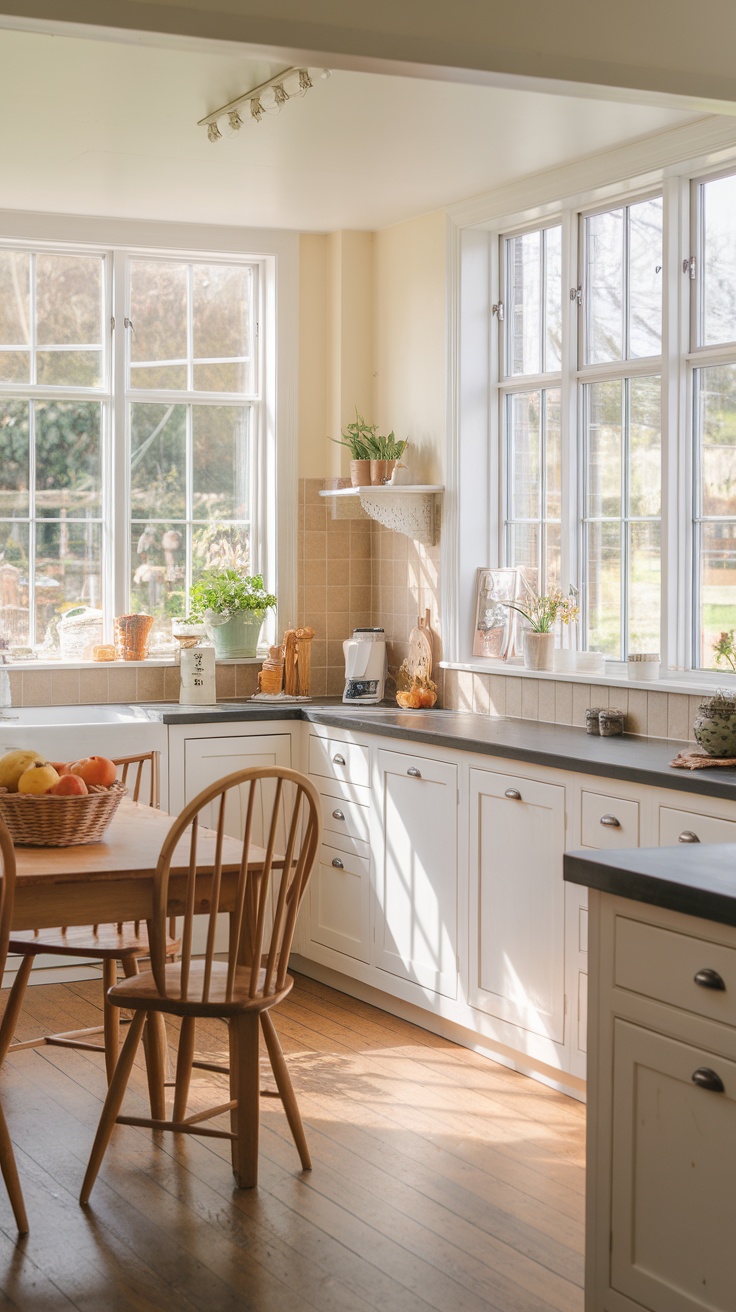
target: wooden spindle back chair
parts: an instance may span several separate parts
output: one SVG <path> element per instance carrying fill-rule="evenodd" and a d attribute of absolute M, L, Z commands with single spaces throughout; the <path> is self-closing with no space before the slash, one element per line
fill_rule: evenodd
<path fill-rule="evenodd" d="M 7 958 L 16 879 L 16 868 L 14 846 L 4 821 L 0 820 L 0 980 L 4 971 Z M 26 1234 L 29 1228 L 23 1197 L 12 1146 L 4 1114 L 0 1104 L 0 1167 L 11 1203 L 19 1233 Z M 1 1064 L 4 1052 L 0 1057 Z"/>
<path fill-rule="evenodd" d="M 49 1044 L 95 1051 L 104 1051 L 108 1081 L 112 1076 L 119 1050 L 119 1012 L 109 1007 L 105 995 L 116 979 L 118 961 L 126 975 L 137 973 L 139 959 L 149 956 L 148 929 L 139 922 L 120 922 L 116 924 L 66 927 L 21 932 L 11 936 L 9 951 L 22 957 L 0 1028 L 0 1062 L 10 1047 L 34 959 L 39 955 L 56 956 L 102 962 L 103 982 L 103 1024 L 81 1030 L 45 1035 L 12 1045 L 13 1051 Z M 152 751 L 115 759 L 121 779 L 132 791 L 132 800 L 139 802 L 143 791 L 143 802 L 158 809 L 160 784 L 159 753 Z M 172 922 L 167 946 L 169 953 L 174 954 L 178 947 Z M 103 1033 L 103 1043 L 93 1042 L 93 1035 Z M 149 786 L 144 792 L 145 772 L 149 770 Z"/>
<path fill-rule="evenodd" d="M 133 1010 L 134 1016 L 108 1093 L 81 1194 L 82 1203 L 87 1203 L 115 1122 L 228 1138 L 232 1141 L 233 1170 L 239 1186 L 251 1187 L 257 1183 L 259 1103 L 259 1030 L 263 1032 L 276 1083 L 304 1170 L 311 1165 L 300 1115 L 270 1011 L 289 993 L 293 983 L 287 969 L 298 912 L 321 842 L 321 818 L 317 790 L 307 777 L 281 766 L 237 771 L 207 788 L 185 807 L 163 844 L 155 875 L 153 916 L 150 925 L 151 970 L 115 985 L 108 996 L 112 1005 Z M 146 1014 L 152 1010 L 182 1017 L 173 1118 L 168 1120 L 119 1115 Z M 193 1027 L 196 1017 L 217 1017 L 229 1021 L 231 1101 L 187 1117 L 185 1113 L 192 1058 Z M 243 847 L 238 869 L 224 867 L 222 856 L 227 799 L 236 790 L 245 790 Z M 197 858 L 200 813 L 216 802 L 213 871 L 203 886 Z M 166 961 L 166 921 L 173 908 L 183 917 L 180 960 L 173 964 Z M 215 959 L 216 916 L 223 909 L 230 911 L 230 935 L 226 962 Z M 270 815 L 258 846 L 253 838 L 259 788 L 270 789 Z M 206 901 L 206 947 L 201 959 L 192 952 L 194 919 L 202 901 Z M 231 1114 L 230 1132 L 204 1126 L 202 1122 L 229 1110 Z M 171 869 L 175 852 L 179 869 L 184 849 L 187 872 L 172 882 Z"/>

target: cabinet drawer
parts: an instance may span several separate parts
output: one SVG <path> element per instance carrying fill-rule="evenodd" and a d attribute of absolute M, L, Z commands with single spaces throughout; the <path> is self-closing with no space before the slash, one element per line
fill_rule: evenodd
<path fill-rule="evenodd" d="M 736 949 L 617 915 L 615 928 L 614 982 L 617 986 L 692 1013 L 730 1025 L 736 1025 Z M 716 982 L 714 971 L 724 987 L 708 987 Z M 696 982 L 696 974 L 703 982 Z"/>
<path fill-rule="evenodd" d="M 370 783 L 370 760 L 368 747 L 331 738 L 322 738 L 311 734 L 309 744 L 309 774 L 337 779 L 368 787 Z"/>
<path fill-rule="evenodd" d="M 675 845 L 680 842 L 723 843 L 736 841 L 736 822 L 695 812 L 660 806 L 659 815 L 659 844 L 663 846 Z"/>
<path fill-rule="evenodd" d="M 639 845 L 639 806 L 638 802 L 584 789 L 581 794 L 581 842 L 583 846 L 599 849 L 634 848 Z"/>
<path fill-rule="evenodd" d="M 326 831 L 333 831 L 337 834 L 348 836 L 361 842 L 369 842 L 369 808 L 347 800 L 337 798 L 321 793 L 323 824 Z"/>
<path fill-rule="evenodd" d="M 310 940 L 365 963 L 369 958 L 369 860 L 323 844 L 310 885 Z"/>

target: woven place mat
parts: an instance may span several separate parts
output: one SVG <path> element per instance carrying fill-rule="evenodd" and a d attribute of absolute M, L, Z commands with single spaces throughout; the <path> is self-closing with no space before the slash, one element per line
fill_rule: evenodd
<path fill-rule="evenodd" d="M 694 748 L 689 750 L 678 753 L 675 759 L 670 762 L 670 767 L 688 769 L 692 770 L 706 768 L 713 766 L 730 767 L 736 767 L 736 758 L 722 758 L 711 756 L 700 748 Z"/>

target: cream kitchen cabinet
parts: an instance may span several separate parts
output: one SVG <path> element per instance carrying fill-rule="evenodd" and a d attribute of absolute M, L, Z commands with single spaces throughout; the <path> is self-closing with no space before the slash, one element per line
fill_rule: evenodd
<path fill-rule="evenodd" d="M 458 765 L 431 756 L 381 749 L 377 751 L 373 813 L 374 837 L 375 920 L 374 961 L 381 972 L 419 986 L 423 993 L 456 999 L 458 979 L 458 861 L 457 857 Z"/>
<path fill-rule="evenodd" d="M 565 843 L 565 787 L 506 771 L 472 768 L 469 773 L 470 825 L 470 879 L 469 902 L 471 910 L 468 1003 L 505 1024 L 498 1037 L 510 1041 L 509 1026 L 516 1030 L 515 1046 L 527 1047 L 526 1034 L 545 1040 L 551 1047 L 546 1059 L 555 1060 L 551 1045 L 561 1050 L 565 1040 L 565 890 L 562 878 L 562 860 Z"/>

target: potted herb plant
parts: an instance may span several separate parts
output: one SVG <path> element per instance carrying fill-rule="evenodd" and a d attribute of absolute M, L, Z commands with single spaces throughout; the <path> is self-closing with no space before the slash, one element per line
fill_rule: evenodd
<path fill-rule="evenodd" d="M 726 692 L 719 689 L 715 694 L 702 700 L 692 728 L 698 744 L 711 756 L 725 758 L 736 758 L 736 692 Z"/>
<path fill-rule="evenodd" d="M 212 640 L 217 658 L 255 657 L 261 629 L 267 610 L 276 606 L 276 596 L 265 591 L 262 575 L 247 576 L 234 569 L 205 571 L 190 590 L 190 619 L 203 621 Z"/>
<path fill-rule="evenodd" d="M 351 484 L 355 487 L 383 484 L 390 476 L 394 464 L 400 457 L 407 445 L 406 441 L 397 440 L 392 432 L 386 436 L 378 435 L 378 424 L 367 424 L 356 408 L 354 422 L 347 425 L 340 439 L 330 439 L 349 449 L 351 456 L 350 466 Z"/>
<path fill-rule="evenodd" d="M 380 486 L 389 481 L 395 465 L 402 455 L 407 445 L 407 441 L 396 439 L 393 431 L 386 436 L 375 436 L 374 441 L 377 455 L 371 459 L 371 485 Z"/>
<path fill-rule="evenodd" d="M 549 594 L 539 595 L 531 594 L 523 603 L 507 602 L 502 603 L 516 611 L 526 620 L 529 627 L 523 631 L 523 651 L 525 668 L 544 671 L 552 670 L 555 641 L 554 626 L 559 619 L 567 625 L 578 618 L 577 591 L 571 586 L 567 597 L 558 589 Z"/>

